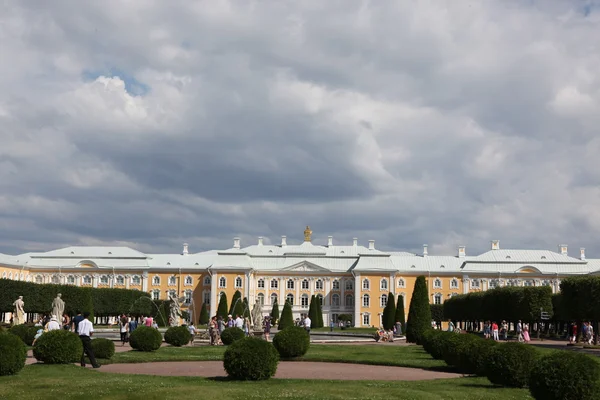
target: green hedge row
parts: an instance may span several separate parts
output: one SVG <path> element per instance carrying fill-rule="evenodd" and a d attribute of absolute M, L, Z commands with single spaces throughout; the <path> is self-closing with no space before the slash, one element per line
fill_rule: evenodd
<path fill-rule="evenodd" d="M 554 296 L 553 301 L 558 320 L 564 321 L 571 320 L 581 321 L 583 320 L 600 321 L 600 276 L 583 276 L 581 277 L 570 277 L 561 281 L 560 288 L 560 294 Z"/>

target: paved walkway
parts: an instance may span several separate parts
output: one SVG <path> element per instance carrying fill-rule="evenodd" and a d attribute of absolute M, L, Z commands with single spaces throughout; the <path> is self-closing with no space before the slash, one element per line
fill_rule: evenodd
<path fill-rule="evenodd" d="M 281 379 L 313 379 L 336 380 L 383 380 L 406 381 L 455 378 L 463 376 L 460 374 L 431 371 L 409 368 L 351 364 L 316 362 L 296 362 L 284 361 L 279 363 L 275 377 Z M 219 361 L 201 361 L 199 362 L 160 362 L 137 364 L 113 364 L 102 366 L 98 371 L 113 373 L 167 376 L 190 376 L 213 377 L 226 377 L 227 375 L 223 368 L 223 363 Z"/>

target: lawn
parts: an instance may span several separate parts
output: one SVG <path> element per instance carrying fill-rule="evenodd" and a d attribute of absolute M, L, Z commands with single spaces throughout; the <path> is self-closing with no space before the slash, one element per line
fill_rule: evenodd
<path fill-rule="evenodd" d="M 17 376 L 0 377 L 0 398 L 15 400 L 32 400 L 53 398 L 62 399 L 110 399 L 127 400 L 134 399 L 153 400 L 191 398 L 261 399 L 268 398 L 309 399 L 380 399 L 384 398 L 405 399 L 487 399 L 518 400 L 530 398 L 527 390 L 493 387 L 485 378 L 464 378 L 410 382 L 362 381 L 279 380 L 275 379 L 263 382 L 239 382 L 187 377 L 162 377 L 110 374 L 75 366 L 43 365 L 26 366 Z"/>

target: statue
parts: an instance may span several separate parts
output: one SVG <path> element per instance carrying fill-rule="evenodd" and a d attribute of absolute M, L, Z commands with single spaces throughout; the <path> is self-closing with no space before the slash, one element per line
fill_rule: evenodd
<path fill-rule="evenodd" d="M 260 303 L 258 299 L 257 299 L 251 313 L 252 322 L 254 330 L 261 330 L 262 328 L 262 308 Z"/>
<path fill-rule="evenodd" d="M 56 298 L 53 300 L 52 307 L 52 315 L 56 316 L 57 319 L 61 320 L 64 312 L 65 307 L 65 303 L 61 298 L 61 293 L 58 293 Z"/>
<path fill-rule="evenodd" d="M 15 308 L 14 314 L 13 317 L 13 325 L 17 325 L 24 324 L 25 322 L 25 316 L 24 307 L 23 296 L 19 296 L 19 298 L 12 304 Z"/>
<path fill-rule="evenodd" d="M 307 226 L 304 232 L 304 241 L 307 242 L 311 242 L 311 239 L 312 231 L 311 231 L 309 226 Z"/>
<path fill-rule="evenodd" d="M 174 296 L 170 296 L 171 303 L 170 306 L 170 314 L 169 318 L 170 322 L 170 326 L 179 326 L 179 320 L 181 316 L 181 312 L 180 301 L 183 301 L 183 298 L 179 299 L 178 298 Z"/>

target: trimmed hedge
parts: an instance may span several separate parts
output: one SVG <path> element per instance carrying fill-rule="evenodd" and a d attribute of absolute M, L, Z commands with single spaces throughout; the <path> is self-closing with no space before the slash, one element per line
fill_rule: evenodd
<path fill-rule="evenodd" d="M 52 330 L 54 331 L 45 332 L 38 338 L 33 349 L 33 354 L 36 359 L 46 364 L 69 364 L 79 362 L 83 351 L 82 343 L 79 337 L 74 333 L 64 330 Z"/>
<path fill-rule="evenodd" d="M 27 346 L 31 346 L 36 335 L 38 330 L 43 328 L 40 326 L 35 326 L 22 324 L 20 325 L 15 325 L 10 328 L 8 332 L 19 337 Z"/>
<path fill-rule="evenodd" d="M 308 333 L 304 328 L 293 326 L 278 332 L 273 339 L 273 344 L 282 358 L 288 358 L 301 357 L 308 351 L 310 344 L 310 338 Z"/>
<path fill-rule="evenodd" d="M 276 372 L 279 359 L 279 355 L 274 346 L 270 343 L 261 339 L 253 337 L 247 337 L 236 341 L 229 346 L 225 352 L 223 364 L 225 370 L 230 378 L 237 380 L 266 380 L 273 376 Z"/>
<path fill-rule="evenodd" d="M 130 344 L 132 348 L 139 351 L 148 352 L 154 351 L 160 348 L 162 343 L 162 336 L 158 330 L 150 327 L 142 326 L 138 326 L 130 335 Z"/>
<path fill-rule="evenodd" d="M 222 341 L 224 345 L 231 345 L 232 343 L 245 337 L 245 334 L 243 330 L 239 328 L 235 327 L 231 327 L 229 328 L 225 328 L 221 334 L 221 341 Z"/>
<path fill-rule="evenodd" d="M 283 330 L 289 327 L 293 327 L 294 323 L 291 304 L 287 301 L 286 301 L 283 308 L 282 312 L 281 317 L 278 324 L 278 330 Z"/>
<path fill-rule="evenodd" d="M 13 375 L 22 370 L 25 364 L 27 351 L 25 345 L 18 336 L 3 332 L 0 335 L 0 376 Z"/>
<path fill-rule="evenodd" d="M 422 336 L 422 344 L 425 350 L 435 359 L 441 360 L 444 358 L 444 354 L 445 342 L 453 333 L 436 330 L 430 329 L 432 330 L 425 331 Z"/>
<path fill-rule="evenodd" d="M 96 358 L 106 359 L 110 359 L 114 355 L 115 351 L 115 345 L 113 341 L 109 339 L 103 338 L 94 338 L 91 342 L 92 349 Z"/>
<path fill-rule="evenodd" d="M 468 334 L 458 334 L 450 333 L 450 335 L 446 341 L 444 348 L 444 359 L 447 364 L 456 367 L 461 373 L 468 374 L 474 374 L 476 370 L 470 349 L 476 344 L 484 340 L 474 335 Z"/>
<path fill-rule="evenodd" d="M 476 375 L 481 376 L 486 376 L 487 360 L 490 350 L 499 344 L 492 340 L 486 340 L 479 337 L 479 340 L 472 343 L 471 347 L 466 349 L 467 362 L 472 366 L 472 370 Z"/>
<path fill-rule="evenodd" d="M 539 354 L 534 347 L 517 342 L 501 343 L 490 349 L 487 355 L 485 371 L 487 377 L 492 383 L 504 386 L 513 387 L 526 387 L 529 382 L 530 373 L 535 366 L 539 358 Z"/>
<path fill-rule="evenodd" d="M 192 337 L 191 333 L 189 331 L 187 326 L 179 326 L 177 327 L 171 327 L 167 329 L 164 336 L 165 342 L 173 346 L 180 347 L 186 345 L 191 341 Z"/>
<path fill-rule="evenodd" d="M 427 285 L 425 276 L 419 276 L 416 280 L 413 291 L 409 310 L 406 331 L 406 342 L 421 344 L 421 339 L 424 332 L 432 329 L 431 324 L 431 312 Z"/>
<path fill-rule="evenodd" d="M 570 399 L 589 400 L 600 398 L 600 365 L 589 356 L 572 352 L 562 351 L 547 355 L 538 360 L 532 370 L 529 382 L 529 389 L 531 394 L 535 399 L 554 400 Z"/>

